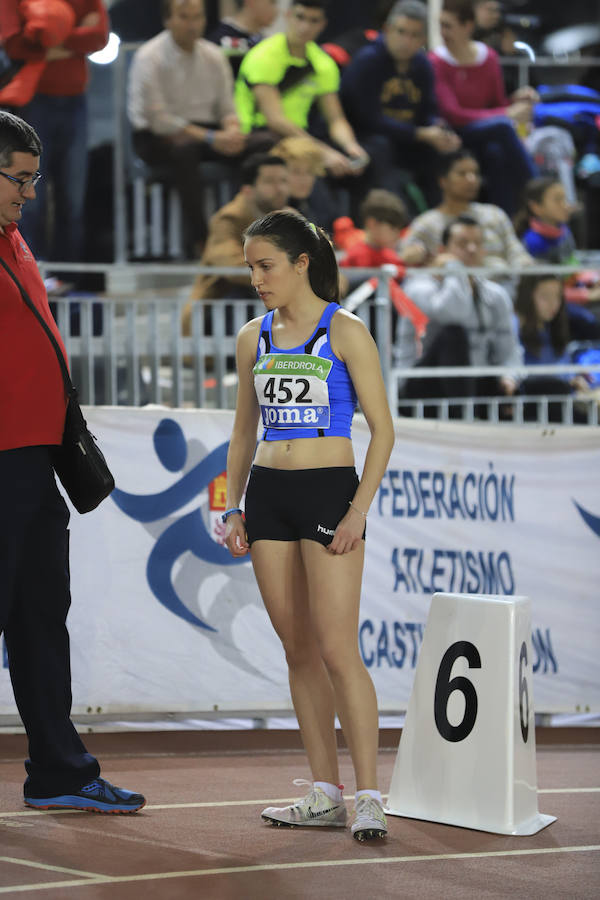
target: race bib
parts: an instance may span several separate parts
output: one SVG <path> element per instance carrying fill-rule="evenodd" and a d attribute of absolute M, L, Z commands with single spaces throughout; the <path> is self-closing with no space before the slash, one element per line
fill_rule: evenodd
<path fill-rule="evenodd" d="M 258 360 L 254 368 L 254 381 L 264 426 L 272 428 L 314 428 L 327 429 L 330 424 L 330 407 L 327 380 L 333 364 L 331 360 L 306 354 L 278 354 L 263 354 Z"/>

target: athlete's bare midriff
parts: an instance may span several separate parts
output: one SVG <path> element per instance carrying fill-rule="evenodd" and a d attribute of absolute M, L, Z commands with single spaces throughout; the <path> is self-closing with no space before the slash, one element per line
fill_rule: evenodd
<path fill-rule="evenodd" d="M 351 439 L 340 436 L 297 438 L 288 440 L 270 441 L 260 441 L 254 460 L 255 464 L 269 468 L 282 469 L 301 469 L 354 466 L 355 462 Z"/>

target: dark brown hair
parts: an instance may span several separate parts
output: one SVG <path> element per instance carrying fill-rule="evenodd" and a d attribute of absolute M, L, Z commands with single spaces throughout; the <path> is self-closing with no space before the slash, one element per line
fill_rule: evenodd
<path fill-rule="evenodd" d="M 558 312 L 552 321 L 548 324 L 551 344 L 556 354 L 561 355 L 569 340 L 569 325 L 566 306 L 562 289 L 562 281 L 559 277 L 549 274 L 526 274 L 521 277 L 515 301 L 515 311 L 519 317 L 520 327 L 519 339 L 524 348 L 535 355 L 539 355 L 541 347 L 540 329 L 536 312 L 533 295 L 538 285 L 547 281 L 556 281 L 561 287 L 561 304 Z"/>
<path fill-rule="evenodd" d="M 446 247 L 451 237 L 452 231 L 456 226 L 477 227 L 483 232 L 480 222 L 474 217 L 468 214 L 463 213 L 449 221 L 444 227 L 441 238 L 441 244 Z"/>
<path fill-rule="evenodd" d="M 367 218 L 372 218 L 377 222 L 381 222 L 400 229 L 408 223 L 408 214 L 404 203 L 396 194 L 384 189 L 371 189 L 360 207 L 361 219 L 363 226 Z"/>
<path fill-rule="evenodd" d="M 17 152 L 29 154 L 36 157 L 41 156 L 42 144 L 33 127 L 19 117 L 4 110 L 0 110 L 0 166 L 8 166 L 12 165 L 12 153 Z"/>
<path fill-rule="evenodd" d="M 475 17 L 474 6 L 472 0 L 443 0 L 442 11 L 454 14 L 460 23 L 465 24 L 466 22 L 475 21 Z"/>
<path fill-rule="evenodd" d="M 515 231 L 520 238 L 527 229 L 530 219 L 535 215 L 529 206 L 531 202 L 542 203 L 545 194 L 549 188 L 558 183 L 561 183 L 557 175 L 544 175 L 529 180 L 526 184 L 523 193 L 523 199 L 521 207 L 515 215 L 513 221 Z"/>
<path fill-rule="evenodd" d="M 243 240 L 253 237 L 260 237 L 271 242 L 275 247 L 284 252 L 293 264 L 303 252 L 309 257 L 309 280 L 311 288 L 316 295 L 327 302 L 339 302 L 339 275 L 336 257 L 331 242 L 323 229 L 310 222 L 302 215 L 293 211 L 279 210 L 267 214 L 250 225 L 243 236 Z"/>

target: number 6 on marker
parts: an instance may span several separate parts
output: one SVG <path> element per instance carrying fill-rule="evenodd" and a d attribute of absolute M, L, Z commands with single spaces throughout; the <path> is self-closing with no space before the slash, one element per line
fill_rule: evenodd
<path fill-rule="evenodd" d="M 523 665 L 527 665 L 528 660 L 527 655 L 527 647 L 525 642 L 523 642 L 520 650 L 519 667 L 519 707 L 521 732 L 524 743 L 527 743 L 529 730 L 529 695 L 527 681 L 523 671 Z"/>
<path fill-rule="evenodd" d="M 478 707 L 478 700 L 476 690 L 472 683 L 464 676 L 457 676 L 450 680 L 451 670 L 456 660 L 461 657 L 466 658 L 470 668 L 481 668 L 481 660 L 479 652 L 473 643 L 466 641 L 458 641 L 451 645 L 444 654 L 437 675 L 434 699 L 434 713 L 436 725 L 439 733 L 446 741 L 457 742 L 464 740 L 471 732 L 475 724 Z M 465 701 L 465 708 L 462 721 L 454 727 L 448 720 L 447 707 L 450 695 L 457 690 L 463 693 Z"/>

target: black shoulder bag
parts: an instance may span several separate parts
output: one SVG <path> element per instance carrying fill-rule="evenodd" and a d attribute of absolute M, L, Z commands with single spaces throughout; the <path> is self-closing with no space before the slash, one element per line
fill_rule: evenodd
<path fill-rule="evenodd" d="M 55 351 L 60 367 L 68 402 L 62 444 L 51 448 L 53 467 L 76 510 L 80 513 L 86 513 L 96 508 L 114 489 L 115 483 L 104 456 L 97 444 L 94 436 L 89 430 L 79 405 L 77 392 L 72 383 L 65 360 L 55 337 L 25 290 L 4 260 L 0 256 L 0 263 L 16 284 L 25 303 L 43 328 Z"/>

